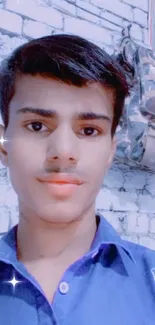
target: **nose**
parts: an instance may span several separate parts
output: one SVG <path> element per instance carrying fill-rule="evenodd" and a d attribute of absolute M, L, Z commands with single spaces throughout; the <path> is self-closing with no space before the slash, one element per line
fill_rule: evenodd
<path fill-rule="evenodd" d="M 48 151 L 47 158 L 49 162 L 51 162 L 62 165 L 67 167 L 68 165 L 77 164 L 78 158 L 78 143 L 77 138 L 75 134 L 72 129 L 66 126 L 62 127 L 62 128 L 55 131 L 54 134 L 51 134 L 49 141 Z"/>

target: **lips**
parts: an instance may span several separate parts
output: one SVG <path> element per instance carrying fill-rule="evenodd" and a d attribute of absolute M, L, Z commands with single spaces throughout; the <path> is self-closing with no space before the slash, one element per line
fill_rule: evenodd
<path fill-rule="evenodd" d="M 53 173 L 50 175 L 44 174 L 37 180 L 39 181 L 43 184 L 45 191 L 47 191 L 51 198 L 53 198 L 57 200 L 65 200 L 69 199 L 75 195 L 79 195 L 79 189 L 82 187 L 79 185 L 83 184 L 83 182 L 78 176 L 74 174 L 60 173 Z"/>
<path fill-rule="evenodd" d="M 67 184 L 80 185 L 83 183 L 81 179 L 78 177 L 74 175 L 70 174 L 54 174 L 51 176 L 45 176 L 39 180 L 42 182 L 45 182 L 53 184 L 63 185 Z"/>

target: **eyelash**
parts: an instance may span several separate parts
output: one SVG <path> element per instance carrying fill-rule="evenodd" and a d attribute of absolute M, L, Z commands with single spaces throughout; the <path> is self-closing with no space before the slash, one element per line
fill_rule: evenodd
<path fill-rule="evenodd" d="M 80 134 L 80 136 L 91 137 L 95 137 L 104 133 L 103 129 L 96 127 L 93 125 L 87 125 L 83 126 L 80 130 L 89 129 L 91 129 L 91 128 L 95 130 L 93 131 L 97 131 L 97 134 L 96 135 L 88 136 L 90 135 Z M 48 131 L 49 129 L 50 128 L 46 127 L 47 130 L 41 131 L 43 130 L 39 131 L 35 131 L 31 129 L 31 130 L 27 127 L 31 125 L 32 126 L 33 124 L 37 124 L 37 123 L 41 125 L 41 126 L 45 126 L 43 122 L 38 121 L 34 121 L 32 122 L 31 122 L 25 125 L 26 128 L 30 131 L 36 133 L 40 133 Z"/>
<path fill-rule="evenodd" d="M 26 126 L 26 128 L 28 128 L 29 131 L 30 129 L 29 130 L 28 126 L 32 125 L 31 126 L 34 124 L 38 124 L 37 123 L 41 125 L 41 126 L 45 126 L 42 122 L 38 121 L 33 121 L 35 122 L 28 123 Z M 33 132 L 39 133 L 39 131 L 37 131 L 31 130 Z M 47 126 L 46 128 L 48 129 Z M 42 130 L 42 132 L 43 132 L 43 131 Z"/>
<path fill-rule="evenodd" d="M 50 131 L 50 127 L 49 129 L 47 126 L 46 127 L 44 123 L 37 120 L 35 121 L 34 121 L 24 124 L 24 128 L 25 128 L 29 131 L 33 132 L 34 133 L 40 133 Z M 36 131 L 31 128 L 30 130 L 30 125 L 32 127 L 33 124 L 40 124 L 41 128 L 43 128 L 43 126 L 47 129 L 45 130 L 41 131 L 43 130 Z"/>

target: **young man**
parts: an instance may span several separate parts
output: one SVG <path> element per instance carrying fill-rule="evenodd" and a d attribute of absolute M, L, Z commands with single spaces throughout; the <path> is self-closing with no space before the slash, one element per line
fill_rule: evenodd
<path fill-rule="evenodd" d="M 116 146 L 114 134 L 122 112 L 125 98 L 128 94 L 128 85 L 122 69 L 115 59 L 111 57 L 95 45 L 79 37 L 71 35 L 55 35 L 33 40 L 17 49 L 2 65 L 0 76 L 0 104 L 4 127 L 1 126 L 1 135 L 6 141 L 1 143 L 1 161 L 9 170 L 12 184 L 18 196 L 19 206 L 19 224 L 11 229 L 0 241 L 0 324 L 11 325 L 19 324 L 26 325 L 49 324 L 80 325 L 132 325 L 155 325 L 155 284 L 153 276 L 153 268 L 155 264 L 155 253 L 150 250 L 122 240 L 104 218 L 95 214 L 95 200 L 102 184 L 104 175 L 112 161 Z"/>

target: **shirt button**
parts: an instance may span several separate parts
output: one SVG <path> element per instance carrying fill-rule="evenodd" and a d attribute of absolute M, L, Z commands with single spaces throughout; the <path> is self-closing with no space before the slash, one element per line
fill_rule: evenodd
<path fill-rule="evenodd" d="M 69 290 L 69 286 L 67 282 L 61 282 L 59 286 L 59 289 L 62 294 L 66 294 Z"/>

